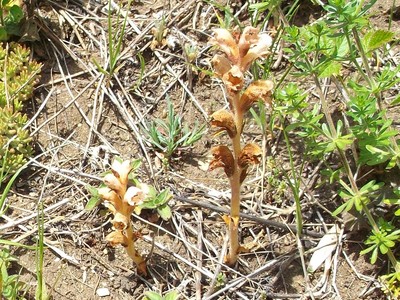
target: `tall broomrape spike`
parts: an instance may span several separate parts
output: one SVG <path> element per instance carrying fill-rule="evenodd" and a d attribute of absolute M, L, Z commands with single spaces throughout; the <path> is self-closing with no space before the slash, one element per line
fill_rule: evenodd
<path fill-rule="evenodd" d="M 226 146 L 218 146 L 213 148 L 212 153 L 214 157 L 210 164 L 210 171 L 218 167 L 223 168 L 229 180 L 231 188 L 231 203 L 230 216 L 225 216 L 224 220 L 227 224 L 229 237 L 229 251 L 225 258 L 226 264 L 233 265 L 237 260 L 237 256 L 240 250 L 238 235 L 240 206 L 240 195 L 241 185 L 247 174 L 248 164 L 257 164 L 261 155 L 261 150 L 256 144 L 248 144 L 242 148 L 240 139 L 243 128 L 243 119 L 245 114 L 256 101 L 262 100 L 271 105 L 273 83 L 268 80 L 259 80 L 252 83 L 244 90 L 244 75 L 254 60 L 268 54 L 273 39 L 267 34 L 261 32 L 256 28 L 247 26 L 240 35 L 237 31 L 232 35 L 227 29 L 214 29 L 214 37 L 209 41 L 213 45 L 218 46 L 225 55 L 216 55 L 212 61 L 217 76 L 223 80 L 227 93 L 231 112 L 220 110 L 211 115 L 211 125 L 227 132 L 232 142 L 232 151 Z"/>
<path fill-rule="evenodd" d="M 131 170 L 130 161 L 123 161 L 122 163 L 116 160 L 111 166 L 112 172 L 104 177 L 104 183 L 108 186 L 99 189 L 98 191 L 99 195 L 102 199 L 107 201 L 107 208 L 113 213 L 114 217 L 112 222 L 114 231 L 107 235 L 106 239 L 112 247 L 113 246 L 122 245 L 128 254 L 137 266 L 139 274 L 146 275 L 147 273 L 145 260 L 142 257 L 137 251 L 134 244 L 135 239 L 135 235 L 132 229 L 131 219 L 130 217 L 136 206 L 140 204 L 145 198 L 145 192 L 137 187 L 132 186 L 128 188 L 128 177 Z"/>

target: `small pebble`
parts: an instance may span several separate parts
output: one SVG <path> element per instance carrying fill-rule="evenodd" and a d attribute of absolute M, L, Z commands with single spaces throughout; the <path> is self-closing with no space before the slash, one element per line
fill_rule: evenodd
<path fill-rule="evenodd" d="M 96 290 L 96 294 L 100 297 L 102 297 L 109 296 L 110 294 L 110 293 L 108 289 L 109 288 L 99 288 Z"/>

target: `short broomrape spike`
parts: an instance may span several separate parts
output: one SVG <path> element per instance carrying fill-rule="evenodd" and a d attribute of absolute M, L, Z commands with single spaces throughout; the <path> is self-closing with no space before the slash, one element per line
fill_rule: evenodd
<path fill-rule="evenodd" d="M 112 173 L 106 175 L 104 181 L 108 188 L 102 188 L 99 193 L 102 198 L 110 202 L 109 209 L 114 214 L 113 225 L 114 231 L 107 235 L 106 239 L 110 244 L 111 246 L 122 245 L 125 249 L 127 253 L 137 266 L 138 275 L 147 275 L 147 271 L 146 262 L 136 249 L 134 244 L 135 238 L 132 228 L 131 219 L 131 214 L 138 203 L 143 200 L 144 195 L 140 189 L 136 187 L 130 187 L 128 190 L 128 176 L 131 169 L 129 161 L 120 162 L 114 161 L 112 165 Z"/>

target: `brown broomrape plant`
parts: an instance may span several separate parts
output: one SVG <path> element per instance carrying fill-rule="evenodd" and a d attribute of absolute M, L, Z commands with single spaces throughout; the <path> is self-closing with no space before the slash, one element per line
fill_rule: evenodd
<path fill-rule="evenodd" d="M 132 169 L 131 162 L 128 160 L 120 162 L 116 160 L 112 163 L 111 170 L 112 172 L 106 175 L 103 180 L 106 186 L 98 188 L 98 197 L 105 201 L 105 205 L 114 216 L 112 222 L 114 231 L 107 235 L 106 239 L 111 246 L 123 245 L 127 253 L 137 266 L 139 275 L 147 275 L 146 265 L 145 261 L 137 251 L 134 244 L 136 237 L 133 231 L 131 221 L 131 215 L 137 206 L 142 203 L 146 196 L 146 184 L 141 188 L 134 186 L 128 187 L 128 176 Z"/>
<path fill-rule="evenodd" d="M 231 189 L 231 201 L 230 216 L 225 216 L 224 219 L 228 226 L 229 242 L 229 251 L 225 258 L 226 264 L 233 265 L 237 260 L 237 256 L 241 249 L 238 236 L 240 205 L 240 196 L 241 186 L 247 174 L 249 164 L 258 164 L 261 153 L 260 146 L 251 143 L 241 146 L 241 136 L 243 129 L 244 116 L 253 104 L 261 100 L 271 105 L 273 84 L 271 80 L 258 80 L 251 83 L 246 87 L 244 80 L 245 74 L 254 60 L 269 54 L 269 49 L 272 43 L 272 39 L 267 33 L 259 33 L 259 29 L 249 26 L 244 29 L 242 33 L 236 32 L 232 33 L 225 29 L 214 29 L 214 36 L 209 43 L 218 47 L 224 53 L 215 55 L 212 61 L 216 75 L 221 78 L 225 86 L 229 103 L 229 111 L 224 109 L 217 111 L 211 115 L 211 125 L 220 129 L 219 131 L 226 131 L 232 142 L 232 151 L 228 146 L 222 145 L 217 146 L 212 149 L 213 158 L 208 169 L 213 170 L 219 167 L 223 168 L 229 180 Z"/>

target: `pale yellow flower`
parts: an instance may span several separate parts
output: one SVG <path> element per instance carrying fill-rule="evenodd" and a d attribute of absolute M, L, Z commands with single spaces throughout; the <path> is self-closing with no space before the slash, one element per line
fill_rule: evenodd
<path fill-rule="evenodd" d="M 246 71 L 254 60 L 260 57 L 267 55 L 272 44 L 272 40 L 271 36 L 265 33 L 258 35 L 258 41 L 255 43 L 250 45 L 250 47 L 248 51 L 242 59 L 241 62 L 241 67 L 242 71 Z"/>
<path fill-rule="evenodd" d="M 220 28 L 212 30 L 214 31 L 214 37 L 210 40 L 210 44 L 214 45 L 218 45 L 221 50 L 226 53 L 228 59 L 234 63 L 238 61 L 239 57 L 239 49 L 237 43 L 232 35 L 228 30 Z"/>

